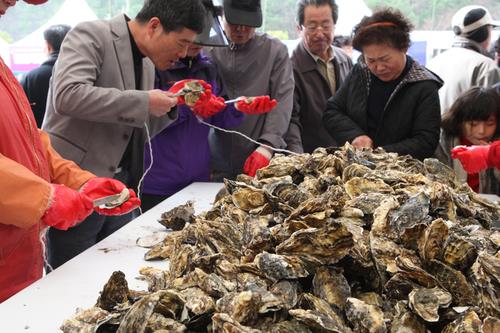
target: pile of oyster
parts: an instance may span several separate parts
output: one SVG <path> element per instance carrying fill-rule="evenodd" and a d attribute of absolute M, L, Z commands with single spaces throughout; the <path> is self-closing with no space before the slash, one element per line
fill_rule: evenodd
<path fill-rule="evenodd" d="M 434 159 L 420 161 L 380 150 L 356 150 L 348 145 L 341 148 L 317 149 L 314 153 L 287 157 L 278 155 L 253 178 L 240 175 L 236 181 L 225 180 L 225 192 L 214 204 L 211 210 L 200 215 L 194 215 L 191 202 L 162 215 L 162 224 L 173 229 L 163 241 L 150 248 L 144 257 L 148 260 L 169 259 L 168 270 L 145 267 L 140 273 L 149 283 L 149 292 L 136 292 L 128 289 L 123 273 L 115 272 L 104 288 L 95 307 L 79 313 L 61 326 L 64 332 L 84 331 L 113 332 L 283 332 L 391 332 L 395 333 L 424 332 L 500 332 L 500 231 L 500 207 L 474 193 L 469 187 L 458 182 L 453 171 Z"/>

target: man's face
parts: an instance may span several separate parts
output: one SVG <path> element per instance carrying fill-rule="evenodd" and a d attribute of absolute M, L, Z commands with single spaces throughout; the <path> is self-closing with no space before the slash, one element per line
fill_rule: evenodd
<path fill-rule="evenodd" d="M 165 70 L 169 68 L 181 58 L 186 57 L 189 48 L 196 37 L 196 32 L 189 29 L 185 28 L 177 32 L 170 32 L 166 33 L 158 20 L 158 25 L 154 25 L 148 28 L 148 34 L 147 39 L 144 44 L 146 50 L 142 50 L 147 57 L 149 57 L 157 69 L 161 70 Z"/>
<path fill-rule="evenodd" d="M 237 25 L 229 23 L 225 18 L 223 22 L 224 26 L 224 29 L 229 40 L 235 44 L 239 45 L 247 43 L 255 34 L 255 29 L 257 28 L 243 25 Z"/>
<path fill-rule="evenodd" d="M 304 12 L 304 21 L 300 29 L 300 33 L 308 49 L 314 54 L 318 56 L 325 56 L 329 47 L 330 47 L 333 41 L 335 26 L 332 16 L 332 11 L 330 5 L 324 5 L 318 6 L 310 5 L 305 7 Z"/>
<path fill-rule="evenodd" d="M 0 17 L 3 16 L 10 7 L 15 5 L 17 1 L 15 0 L 0 0 Z"/>

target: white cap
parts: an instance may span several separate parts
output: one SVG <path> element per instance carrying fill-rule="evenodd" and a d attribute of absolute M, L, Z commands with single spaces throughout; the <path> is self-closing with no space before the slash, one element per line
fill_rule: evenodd
<path fill-rule="evenodd" d="M 464 36 L 477 29 L 485 25 L 500 26 L 500 21 L 493 20 L 489 11 L 485 7 L 476 5 L 470 5 L 462 8 L 455 13 L 452 19 L 452 29 L 456 35 Z"/>

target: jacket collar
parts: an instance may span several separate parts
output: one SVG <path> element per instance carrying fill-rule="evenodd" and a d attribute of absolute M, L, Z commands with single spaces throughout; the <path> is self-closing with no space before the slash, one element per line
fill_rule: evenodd
<path fill-rule="evenodd" d="M 452 46 L 452 47 L 456 47 L 465 48 L 476 52 L 486 56 L 489 56 L 486 50 L 478 43 L 470 39 L 463 37 L 459 36 L 455 36 Z"/>
<path fill-rule="evenodd" d="M 254 44 L 255 44 L 259 41 L 257 41 L 261 35 L 261 34 L 257 32 L 256 31 L 254 35 L 247 43 L 243 44 L 235 44 L 231 42 L 230 43 L 228 49 L 231 51 L 241 51 L 247 49 L 252 48 Z"/>
<path fill-rule="evenodd" d="M 202 50 L 197 56 L 192 59 L 192 64 L 191 66 L 187 66 L 184 62 L 180 61 L 177 61 L 169 70 L 181 70 L 189 69 L 195 71 L 199 70 L 199 69 L 207 67 L 211 65 L 210 59 L 204 55 Z"/>
<path fill-rule="evenodd" d="M 48 58 L 40 65 L 54 65 L 58 57 L 59 53 L 59 51 L 54 51 L 48 55 Z"/>
<path fill-rule="evenodd" d="M 438 83 L 440 88 L 443 84 L 443 80 L 437 75 L 418 63 L 418 62 L 408 55 L 406 55 L 408 59 L 412 59 L 413 63 L 407 75 L 402 79 L 401 83 L 406 83 L 424 81 L 434 81 Z M 358 59 L 358 63 L 362 68 L 366 78 L 370 81 L 370 73 L 363 56 L 361 55 Z"/>
<path fill-rule="evenodd" d="M 313 71 L 317 69 L 317 64 L 315 60 L 310 54 L 308 50 L 306 48 L 303 39 L 301 39 L 296 48 L 293 52 L 292 57 L 296 60 L 298 67 L 301 71 L 303 73 Z"/>
<path fill-rule="evenodd" d="M 110 28 L 113 38 L 114 46 L 120 69 L 123 82 L 125 89 L 135 89 L 135 78 L 133 68 L 134 68 L 130 38 L 127 26 L 127 16 L 123 14 L 116 16 L 110 20 Z"/>

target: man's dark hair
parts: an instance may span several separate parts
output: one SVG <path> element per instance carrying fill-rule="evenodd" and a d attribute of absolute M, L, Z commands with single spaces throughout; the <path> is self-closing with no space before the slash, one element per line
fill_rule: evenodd
<path fill-rule="evenodd" d="M 54 52 L 59 52 L 62 43 L 66 35 L 69 31 L 72 28 L 68 25 L 64 25 L 62 24 L 60 25 L 55 25 L 51 26 L 45 30 L 43 34 L 46 41 L 52 48 Z"/>
<path fill-rule="evenodd" d="M 333 45 L 340 48 L 344 46 L 352 46 L 352 38 L 349 36 L 339 35 L 335 35 L 333 41 Z"/>
<path fill-rule="evenodd" d="M 177 32 L 185 28 L 194 31 L 199 34 L 203 31 L 205 19 L 205 8 L 200 0 L 145 0 L 144 4 L 135 19 L 139 22 L 143 23 L 147 23 L 151 18 L 156 17 L 160 20 L 165 32 Z"/>
<path fill-rule="evenodd" d="M 298 0 L 296 5 L 297 9 L 297 15 L 296 19 L 299 26 L 304 24 L 304 17 L 305 7 L 309 6 L 313 6 L 317 7 L 325 5 L 329 5 L 331 7 L 332 15 L 333 22 L 336 24 L 337 23 L 338 15 L 338 7 L 334 0 Z"/>
<path fill-rule="evenodd" d="M 486 121 L 492 114 L 496 114 L 497 120 L 497 125 L 496 132 L 494 136 L 498 138 L 500 131 L 500 127 L 499 123 L 500 119 L 500 96 L 496 88 L 474 87 L 468 90 L 456 99 L 448 111 L 443 114 L 441 125 L 443 130 L 447 135 L 456 136 L 461 136 L 464 122 L 471 121 Z"/>
<path fill-rule="evenodd" d="M 466 38 L 470 39 L 478 43 L 480 43 L 484 42 L 488 38 L 490 34 L 489 27 L 490 26 L 486 25 L 472 31 L 466 35 Z"/>
<path fill-rule="evenodd" d="M 353 47 L 361 53 L 364 46 L 374 44 L 386 44 L 399 50 L 404 50 L 409 48 L 410 44 L 410 32 L 413 27 L 412 23 L 397 9 L 388 8 L 384 8 L 377 11 L 371 16 L 365 16 L 360 23 L 356 25 L 353 31 L 354 35 L 353 40 Z"/>

